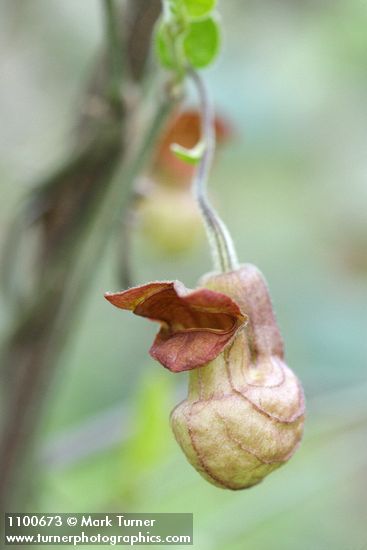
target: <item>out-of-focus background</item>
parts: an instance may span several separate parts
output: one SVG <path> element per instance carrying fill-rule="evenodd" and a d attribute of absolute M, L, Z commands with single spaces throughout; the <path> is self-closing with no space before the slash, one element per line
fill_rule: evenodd
<path fill-rule="evenodd" d="M 231 135 L 218 153 L 210 184 L 213 199 L 232 232 L 241 261 L 255 263 L 267 277 L 286 348 L 287 362 L 304 383 L 308 410 L 304 442 L 290 463 L 250 490 L 234 493 L 218 489 L 206 483 L 186 461 L 168 428 L 169 411 L 185 395 L 187 374 L 172 375 L 149 357 L 148 351 L 157 326 L 111 307 L 103 298 L 104 291 L 119 289 L 116 239 L 106 243 L 107 252 L 93 265 L 87 297 L 47 392 L 37 444 L 32 510 L 50 511 L 194 512 L 194 547 L 203 550 L 328 550 L 362 550 L 367 548 L 366 516 L 367 452 L 367 214 L 367 8 L 362 0 L 247 1 L 227 0 L 219 3 L 224 33 L 222 55 L 212 68 L 204 72 L 218 111 L 231 127 Z M 0 22 L 0 112 L 1 240 L 28 192 L 61 162 L 67 151 L 80 101 L 103 40 L 101 4 L 96 0 L 2 0 Z M 138 230 L 133 249 L 134 283 L 163 279 L 180 279 L 190 288 L 211 266 L 205 239 L 181 255 L 167 255 Z M 5 339 L 13 315 L 4 298 L 0 321 Z M 189 92 L 188 105 L 195 106 L 195 97 Z"/>

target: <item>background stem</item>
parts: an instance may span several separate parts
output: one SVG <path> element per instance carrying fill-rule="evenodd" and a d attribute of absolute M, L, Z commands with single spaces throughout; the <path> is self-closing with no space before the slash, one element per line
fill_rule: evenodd
<path fill-rule="evenodd" d="M 25 510 L 34 473 L 30 476 L 27 467 L 30 450 L 34 444 L 42 408 L 56 367 L 73 331 L 76 314 L 80 311 L 88 286 L 96 273 L 104 250 L 123 213 L 134 181 L 147 162 L 163 123 L 173 103 L 167 98 L 156 105 L 154 114 L 148 118 L 141 115 L 147 112 L 146 104 L 149 100 L 140 95 L 135 103 L 125 110 L 122 99 L 118 110 L 111 103 L 111 98 L 105 84 L 117 77 L 116 65 L 110 62 L 107 75 L 93 79 L 85 100 L 81 115 L 77 143 L 73 150 L 72 158 L 66 161 L 64 167 L 36 186 L 23 213 L 37 205 L 38 213 L 35 222 L 39 237 L 39 257 L 35 258 L 37 269 L 35 289 L 24 296 L 2 350 L 1 385 L 3 393 L 0 476 L 0 510 Z M 159 1 L 152 0 L 157 9 L 148 11 L 152 16 L 149 21 L 145 3 L 128 3 L 129 14 L 118 14 L 118 25 L 126 18 L 133 23 L 128 33 L 137 32 L 134 23 L 140 16 L 144 18 L 143 34 L 130 42 L 128 34 L 125 42 L 115 28 L 116 22 L 112 20 L 114 3 L 104 2 L 107 11 L 106 40 L 110 55 L 132 51 L 131 67 L 138 63 L 134 85 L 139 87 L 148 69 L 143 56 L 148 56 L 151 32 L 159 9 Z M 91 96 L 103 107 L 97 116 L 85 109 Z M 134 56 L 133 51 L 125 47 L 128 42 L 139 46 L 139 55 Z M 132 85 L 124 73 L 122 96 Z M 138 125 L 140 130 L 131 139 L 131 130 Z M 76 158 L 74 149 L 80 150 Z M 96 74 L 101 75 L 98 67 Z"/>
<path fill-rule="evenodd" d="M 116 8 L 115 0 L 103 0 L 103 4 L 105 20 L 108 58 L 110 67 L 109 70 L 110 76 L 108 84 L 109 88 L 108 93 L 110 97 L 111 103 L 116 109 L 121 110 L 122 106 L 122 101 L 121 86 L 123 78 L 124 64 L 123 55 L 124 51 L 121 47 L 121 39 L 120 37 L 121 29 L 119 25 L 118 12 Z"/>

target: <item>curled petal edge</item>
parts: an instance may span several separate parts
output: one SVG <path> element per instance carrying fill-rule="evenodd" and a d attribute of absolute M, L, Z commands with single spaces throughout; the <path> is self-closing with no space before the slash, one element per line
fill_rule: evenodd
<path fill-rule="evenodd" d="M 180 281 L 168 281 L 166 282 L 153 282 L 116 293 L 106 293 L 105 298 L 116 307 L 132 311 L 135 314 L 159 322 L 161 327 L 150 349 L 151 356 L 172 372 L 179 372 L 196 368 L 204 365 L 218 356 L 233 339 L 236 334 L 247 322 L 248 318 L 240 309 L 237 303 L 225 294 L 205 288 L 199 288 L 195 290 L 188 290 Z"/>

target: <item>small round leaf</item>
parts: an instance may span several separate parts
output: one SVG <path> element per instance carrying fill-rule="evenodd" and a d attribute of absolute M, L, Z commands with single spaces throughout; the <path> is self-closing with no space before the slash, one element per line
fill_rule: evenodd
<path fill-rule="evenodd" d="M 187 12 L 189 16 L 194 18 L 198 17 L 202 17 L 209 14 L 214 8 L 216 4 L 216 0 L 183 0 L 183 4 L 185 5 Z"/>
<path fill-rule="evenodd" d="M 219 27 L 216 21 L 212 16 L 201 20 L 191 22 L 183 44 L 186 57 L 192 66 L 196 68 L 202 68 L 210 64 L 218 54 L 220 43 L 220 36 Z"/>

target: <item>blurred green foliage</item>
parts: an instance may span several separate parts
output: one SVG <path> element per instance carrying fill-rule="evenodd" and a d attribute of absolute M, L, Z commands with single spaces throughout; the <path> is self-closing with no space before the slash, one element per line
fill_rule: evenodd
<path fill-rule="evenodd" d="M 217 17 L 210 13 L 215 7 L 215 2 L 205 0 L 198 1 L 170 0 L 162 0 L 162 15 L 157 25 L 157 31 L 155 37 L 155 49 L 158 61 L 162 66 L 175 71 L 179 75 L 184 73 L 187 65 L 196 68 L 206 67 L 213 62 L 219 51 L 220 43 L 220 31 Z"/>
<path fill-rule="evenodd" d="M 365 261 L 367 245 L 367 219 L 365 215 L 367 195 L 367 103 L 367 9 L 361 0 L 246 2 L 231 0 L 220 4 L 225 38 L 223 55 L 207 75 L 217 107 L 233 122 L 234 140 L 220 156 L 211 183 L 215 201 L 234 236 L 241 260 L 256 263 L 267 277 L 286 344 L 288 362 L 304 382 L 308 406 L 305 441 L 292 461 L 252 490 L 236 493 L 221 491 L 204 482 L 187 463 L 175 444 L 167 424 L 170 410 L 185 392 L 186 375 L 171 375 L 150 359 L 147 352 L 157 327 L 113 309 L 103 300 L 103 291 L 117 289 L 115 248 L 111 246 L 103 261 L 84 312 L 49 396 L 39 450 L 43 466 L 37 477 L 37 505 L 41 511 L 194 511 L 195 547 L 201 550 L 330 550 L 361 550 L 367 547 L 365 523 L 367 464 L 367 376 L 367 270 Z M 31 183 L 57 163 L 66 147 L 78 97 L 101 41 L 99 3 L 93 0 L 31 0 L 2 0 L 0 20 L 1 110 L 0 172 L 2 181 L 1 230 L 6 227 L 14 210 Z M 110 443 L 73 460 L 44 460 L 44 450 L 76 427 L 88 427 L 93 418 L 112 406 L 121 406 L 130 411 L 127 417 L 112 414 L 113 425 L 104 427 L 121 433 Z M 138 282 L 176 278 L 193 287 L 201 274 L 211 269 L 207 249 L 193 250 L 190 256 L 178 260 L 162 259 L 140 239 L 134 253 Z M 6 309 L 0 323 L 6 328 Z"/>

